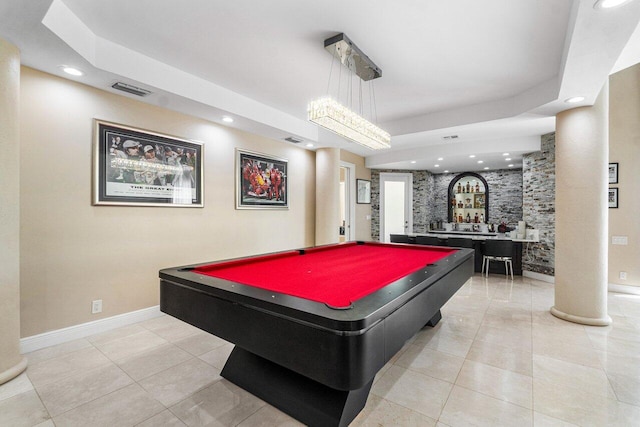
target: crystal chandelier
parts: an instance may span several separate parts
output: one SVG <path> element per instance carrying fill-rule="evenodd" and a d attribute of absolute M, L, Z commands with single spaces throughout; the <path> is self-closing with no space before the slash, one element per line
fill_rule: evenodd
<path fill-rule="evenodd" d="M 324 96 L 309 103 L 308 108 L 308 120 L 313 122 L 345 138 L 371 149 L 381 149 L 390 148 L 390 134 L 364 118 L 360 115 L 328 96 Z M 343 34 L 325 40 L 325 48 L 344 65 L 363 80 L 367 81 L 381 76 L 381 70 L 365 55 Z"/>
<path fill-rule="evenodd" d="M 336 101 L 328 97 L 322 97 L 309 103 L 308 110 L 308 116 L 309 120 L 334 132 L 350 140 L 372 149 L 379 149 L 390 148 L 390 134 L 376 126 L 362 117 Z"/>

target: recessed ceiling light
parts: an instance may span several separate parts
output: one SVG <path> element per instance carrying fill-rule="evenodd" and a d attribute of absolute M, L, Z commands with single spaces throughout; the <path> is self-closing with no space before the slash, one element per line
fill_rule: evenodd
<path fill-rule="evenodd" d="M 574 96 L 576 97 L 572 97 L 565 99 L 564 103 L 578 103 L 584 101 L 585 97 L 583 96 Z"/>
<path fill-rule="evenodd" d="M 595 10 L 596 9 L 608 9 L 623 5 L 624 4 L 631 0 L 597 0 L 594 5 Z"/>
<path fill-rule="evenodd" d="M 227 122 L 225 123 L 230 123 L 234 122 L 234 119 L 231 117 L 227 116 L 223 116 L 222 121 Z"/>
<path fill-rule="evenodd" d="M 444 159 L 441 157 L 440 157 L 436 160 L 441 161 Z"/>
<path fill-rule="evenodd" d="M 514 165 L 513 164 L 509 164 L 508 167 L 513 167 Z"/>
<path fill-rule="evenodd" d="M 65 66 L 64 65 L 59 67 L 66 73 L 75 76 L 82 76 L 84 73 L 80 70 L 73 67 Z"/>
<path fill-rule="evenodd" d="M 433 166 L 437 168 L 441 166 L 439 164 L 435 164 L 435 165 Z"/>
<path fill-rule="evenodd" d="M 473 155 L 469 155 L 469 158 L 475 158 L 476 156 L 472 154 Z"/>
<path fill-rule="evenodd" d="M 412 164 L 416 164 L 416 161 L 414 160 L 409 162 Z"/>
<path fill-rule="evenodd" d="M 444 170 L 444 173 L 449 173 L 449 170 Z"/>
<path fill-rule="evenodd" d="M 481 164 L 484 162 L 481 160 L 480 160 L 476 163 Z"/>
<path fill-rule="evenodd" d="M 510 161 L 513 159 L 509 158 L 505 158 L 505 161 Z"/>
<path fill-rule="evenodd" d="M 488 167 L 484 167 L 484 170 L 488 170 L 491 168 Z"/>
<path fill-rule="evenodd" d="M 506 153 L 506 152 L 501 155 L 505 156 L 509 156 L 509 153 Z"/>
<path fill-rule="evenodd" d="M 307 143 L 306 146 L 306 147 L 311 148 L 315 146 L 311 143 Z"/>

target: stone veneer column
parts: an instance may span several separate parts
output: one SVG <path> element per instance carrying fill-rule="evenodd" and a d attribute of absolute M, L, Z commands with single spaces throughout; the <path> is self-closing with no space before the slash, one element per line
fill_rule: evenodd
<path fill-rule="evenodd" d="M 315 245 L 321 245 L 335 243 L 339 243 L 340 211 L 340 150 L 336 148 L 323 148 L 316 151 L 316 220 Z"/>
<path fill-rule="evenodd" d="M 607 315 L 608 211 L 607 194 L 608 180 L 608 84 L 605 85 L 593 106 L 571 109 L 558 114 L 556 119 L 556 228 L 555 287 L 555 303 L 551 310 L 552 314 L 562 319 L 589 325 L 609 325 L 612 319 Z"/>
<path fill-rule="evenodd" d="M 22 373 L 27 365 L 26 359 L 20 355 L 19 341 L 20 337 L 20 298 L 19 285 L 20 281 L 19 224 L 20 207 L 19 180 L 19 103 L 20 62 L 18 48 L 0 38 L 0 154 L 0 211 L 0 384 L 7 382 Z"/>

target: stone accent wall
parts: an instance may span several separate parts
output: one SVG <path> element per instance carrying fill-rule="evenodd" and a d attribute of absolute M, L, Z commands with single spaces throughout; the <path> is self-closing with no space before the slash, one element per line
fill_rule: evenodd
<path fill-rule="evenodd" d="M 413 230 L 417 233 L 423 233 L 427 231 L 429 226 L 429 222 L 433 220 L 435 206 L 433 202 L 434 198 L 434 190 L 433 179 L 434 175 L 427 171 L 385 170 L 371 170 L 371 229 L 372 240 L 380 241 L 380 173 L 411 173 L 413 176 Z"/>
<path fill-rule="evenodd" d="M 554 276 L 555 240 L 555 132 L 541 136 L 541 151 L 525 155 L 523 159 L 523 179 L 525 183 L 523 194 L 523 217 L 528 227 L 538 229 L 540 233 L 540 243 L 528 243 L 527 251 L 523 255 L 523 270 Z"/>
<path fill-rule="evenodd" d="M 504 219 L 508 226 L 515 228 L 519 220 L 525 220 L 528 228 L 538 229 L 540 233 L 540 242 L 526 244 L 523 256 L 523 270 L 554 276 L 555 239 L 555 132 L 541 137 L 541 151 L 527 154 L 523 158 L 523 169 L 508 169 L 486 172 L 476 172 L 486 180 L 489 188 L 489 223 L 498 224 Z M 434 175 L 426 171 L 384 170 L 371 170 L 371 186 L 372 240 L 379 240 L 380 222 L 380 172 L 412 173 L 414 186 L 413 191 L 413 220 L 415 233 L 427 232 L 430 221 L 447 221 L 448 197 L 448 184 L 459 174 L 440 174 Z"/>
<path fill-rule="evenodd" d="M 447 221 L 448 198 L 448 184 L 459 174 L 440 174 L 434 175 L 427 171 L 385 170 L 372 170 L 371 185 L 372 233 L 372 239 L 379 240 L 380 222 L 380 173 L 411 173 L 413 177 L 413 233 L 423 233 L 428 231 L 430 222 L 441 221 Z M 522 170 L 504 169 L 506 170 L 476 172 L 486 180 L 489 187 L 489 223 L 498 224 L 504 219 L 509 226 L 513 227 L 517 226 L 517 222 L 523 218 L 522 207 Z"/>

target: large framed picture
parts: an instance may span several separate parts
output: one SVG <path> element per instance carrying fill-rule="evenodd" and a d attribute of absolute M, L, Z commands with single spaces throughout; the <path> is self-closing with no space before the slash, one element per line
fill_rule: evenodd
<path fill-rule="evenodd" d="M 203 207 L 203 144 L 197 142 L 95 119 L 94 124 L 94 148 L 93 205 L 169 206 L 174 207 Z"/>
<path fill-rule="evenodd" d="M 288 160 L 263 154 L 236 149 L 236 209 L 288 209 Z"/>
<path fill-rule="evenodd" d="M 608 168 L 609 180 L 609 184 L 617 184 L 618 182 L 618 168 L 619 164 L 617 163 L 609 163 Z"/>
<path fill-rule="evenodd" d="M 357 186 L 356 184 L 357 190 L 357 198 L 356 202 L 359 204 L 371 204 L 371 181 L 362 179 L 356 179 Z"/>
<path fill-rule="evenodd" d="M 608 207 L 611 208 L 618 208 L 618 188 L 609 188 L 608 191 Z"/>

